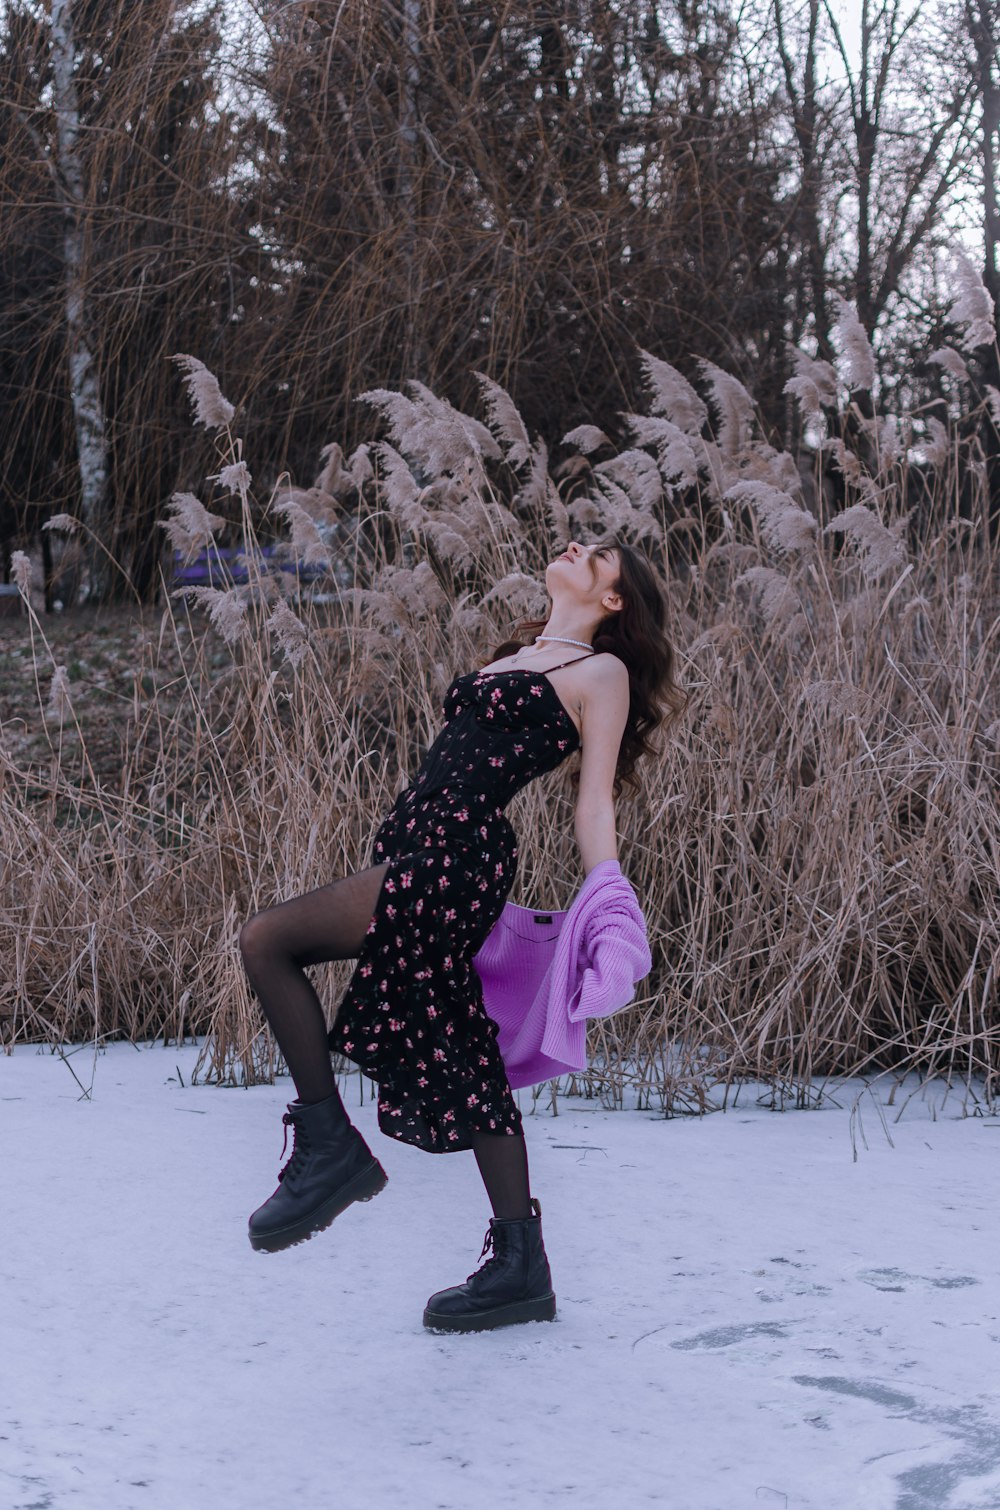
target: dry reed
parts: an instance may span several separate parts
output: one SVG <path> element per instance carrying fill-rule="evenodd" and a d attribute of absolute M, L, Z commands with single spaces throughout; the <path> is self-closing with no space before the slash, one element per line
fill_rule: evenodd
<path fill-rule="evenodd" d="M 484 378 L 485 426 L 414 384 L 407 394 L 370 393 L 392 436 L 346 457 L 328 446 L 315 488 L 276 491 L 267 506 L 288 522 L 295 551 L 330 552 L 323 593 L 260 567 L 250 473 L 229 427 L 219 429 L 216 515 L 190 495 L 176 495 L 167 531 L 175 546 L 215 540 L 221 518 L 239 519 L 251 573 L 246 585 L 168 595 L 157 640 L 139 649 L 117 783 L 94 775 L 81 706 L 49 652 L 23 561 L 14 566 L 29 606 L 46 766 L 29 769 L 0 744 L 0 937 L 8 964 L 0 989 L 6 1043 L 207 1034 L 199 1073 L 224 1083 L 259 1082 L 279 1067 L 241 968 L 236 942 L 241 923 L 253 912 L 366 864 L 372 832 L 440 725 L 443 691 L 524 613 L 544 611 L 543 566 L 569 539 L 612 527 L 646 542 L 663 566 L 690 711 L 618 815 L 621 861 L 647 912 L 655 965 L 632 1007 L 591 1028 L 589 1069 L 569 1089 L 619 1105 L 627 1088 L 666 1112 L 705 1108 L 713 1087 L 753 1078 L 804 1104 L 824 1076 L 916 1070 L 997 1088 L 1000 861 L 997 559 L 986 529 L 985 469 L 957 423 L 928 432 L 933 453 L 833 439 L 816 454 L 814 475 L 754 437 L 748 395 L 733 379 L 705 363 L 721 435 L 705 437 L 706 405 L 671 367 L 646 356 L 650 414 L 629 416 L 636 445 L 610 463 L 595 461 L 593 426 L 572 434 L 581 457 L 561 495 L 507 394 Z M 523 846 L 513 900 L 567 907 L 581 879 L 571 837 L 569 765 L 521 792 L 509 811 Z M 805 414 L 837 428 L 847 410 L 832 412 L 833 370 L 805 358 L 793 383 Z M 915 539 L 906 500 L 931 492 L 940 529 Z M 314 978 L 332 1013 L 351 963 L 320 967 Z M 842 318 L 849 385 L 865 365 L 854 320 Z M 172 705 L 156 694 L 168 648 L 183 668 Z"/>

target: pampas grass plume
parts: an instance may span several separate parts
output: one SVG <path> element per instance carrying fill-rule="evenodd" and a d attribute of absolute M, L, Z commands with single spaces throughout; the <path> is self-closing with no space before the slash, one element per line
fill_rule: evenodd
<path fill-rule="evenodd" d="M 622 416 L 639 445 L 652 445 L 656 447 L 661 473 L 668 482 L 683 488 L 696 486 L 698 477 L 699 461 L 689 436 L 669 419 L 626 413 Z"/>
<path fill-rule="evenodd" d="M 375 473 L 370 457 L 371 447 L 366 443 L 361 443 L 347 460 L 347 466 L 349 474 L 359 491 L 364 488 L 365 484 L 374 480 Z"/>
<path fill-rule="evenodd" d="M 949 322 L 966 327 L 961 345 L 970 352 L 983 345 L 991 344 L 997 337 L 994 300 L 983 282 L 979 272 L 963 249 L 957 249 L 954 256 L 954 275 L 957 293 L 948 313 Z"/>
<path fill-rule="evenodd" d="M 786 493 L 764 482 L 746 481 L 731 487 L 724 496 L 733 502 L 750 504 L 759 520 L 762 535 L 770 547 L 782 554 L 805 549 L 815 541 L 818 529 L 816 518 L 801 507 Z"/>
<path fill-rule="evenodd" d="M 378 445 L 378 453 L 382 468 L 384 494 L 389 511 L 407 531 L 418 533 L 425 522 L 426 513 L 420 500 L 420 490 L 404 457 L 389 443 L 383 442 Z"/>
<path fill-rule="evenodd" d="M 921 441 L 920 448 L 929 464 L 934 467 L 943 467 L 947 462 L 950 451 L 950 439 L 948 430 L 942 422 L 932 417 L 928 417 L 926 422 L 930 437 Z"/>
<path fill-rule="evenodd" d="M 831 332 L 839 348 L 840 360 L 845 379 L 851 390 L 871 390 L 874 384 L 876 373 L 874 356 L 871 345 L 854 306 L 834 291 L 832 297 L 839 311 Z"/>
<path fill-rule="evenodd" d="M 454 466 L 449 466 L 447 460 L 441 463 L 440 470 L 453 470 L 469 460 L 471 456 L 502 460 L 502 452 L 490 430 L 476 418 L 457 409 L 446 399 L 440 397 L 424 384 L 413 379 L 407 385 L 427 414 L 442 426 L 441 444 L 446 447 L 457 443 Z"/>
<path fill-rule="evenodd" d="M 73 516 L 63 512 L 52 517 L 43 523 L 43 528 L 73 534 L 80 528 L 80 520 Z"/>
<path fill-rule="evenodd" d="M 296 499 L 286 498 L 275 506 L 275 513 L 284 516 L 290 527 L 292 552 L 296 560 L 307 566 L 317 565 L 330 567 L 329 552 L 318 531 L 315 522 Z"/>
<path fill-rule="evenodd" d="M 20 550 L 12 552 L 10 563 L 11 572 L 16 585 L 25 597 L 29 594 L 31 585 L 31 577 L 32 571 L 30 559 L 26 553 Z"/>
<path fill-rule="evenodd" d="M 604 431 L 597 426 L 589 424 L 581 424 L 563 436 L 562 444 L 573 446 L 584 455 L 588 455 L 597 450 L 602 446 L 612 444 Z"/>
<path fill-rule="evenodd" d="M 481 474 L 483 457 L 500 459 L 502 454 L 490 431 L 482 424 L 457 410 L 446 400 L 439 398 L 418 381 L 408 383 L 413 398 L 392 390 L 374 389 L 361 394 L 358 401 L 368 403 L 379 409 L 388 424 L 394 446 L 428 478 L 437 478 L 446 473 L 456 474 L 470 461 L 474 463 L 477 476 Z"/>
<path fill-rule="evenodd" d="M 413 567 L 387 566 L 380 572 L 376 581 L 376 591 L 392 599 L 394 612 L 412 623 L 440 613 L 448 606 L 448 599 L 430 563 L 421 560 Z"/>
<path fill-rule="evenodd" d="M 245 461 L 241 460 L 223 467 L 215 480 L 230 493 L 244 495 L 249 492 L 252 484 L 252 477 Z"/>
<path fill-rule="evenodd" d="M 707 420 L 708 409 L 690 384 L 673 366 L 642 349 L 639 355 L 648 386 L 651 390 L 650 407 L 654 414 L 663 416 L 670 420 L 688 435 L 699 435 Z"/>
<path fill-rule="evenodd" d="M 346 468 L 342 447 L 336 442 L 331 442 L 322 448 L 320 455 L 321 470 L 314 482 L 314 489 L 336 500 L 353 492 L 356 486 L 355 479 Z"/>
<path fill-rule="evenodd" d="M 527 464 L 531 457 L 531 442 L 522 418 L 510 395 L 498 384 L 483 373 L 477 371 L 474 375 L 478 380 L 484 399 L 489 420 L 495 433 L 506 448 L 506 459 L 513 468 L 519 469 Z"/>
<path fill-rule="evenodd" d="M 731 458 L 745 450 L 749 442 L 753 416 L 753 402 L 745 387 L 733 376 L 709 361 L 701 360 L 698 365 L 709 385 L 713 405 L 719 420 L 718 441 L 724 456 Z"/>
<path fill-rule="evenodd" d="M 929 362 L 940 366 L 960 382 L 967 383 L 971 380 L 967 365 L 957 351 L 948 347 L 941 347 L 933 351 L 928 358 Z"/>
<path fill-rule="evenodd" d="M 860 460 L 856 454 L 846 446 L 844 442 L 838 438 L 832 438 L 825 443 L 824 448 L 833 455 L 835 463 L 846 481 L 857 488 L 862 485 L 864 475 Z"/>
<path fill-rule="evenodd" d="M 904 515 L 894 520 L 892 528 L 886 527 L 876 515 L 862 504 L 855 504 L 837 515 L 826 525 L 824 533 L 845 533 L 859 552 L 863 575 L 867 581 L 873 581 L 886 572 L 903 566 L 906 561 L 906 550 L 900 535 L 908 516 Z"/>
<path fill-rule="evenodd" d="M 899 460 L 903 449 L 900 433 L 900 424 L 897 416 L 891 414 L 878 418 L 877 425 L 878 454 L 880 471 L 884 470 Z"/>
<path fill-rule="evenodd" d="M 228 522 L 220 516 L 209 513 L 196 496 L 188 493 L 179 492 L 172 495 L 169 505 L 175 512 L 172 519 L 158 521 L 161 528 L 165 529 L 173 547 L 182 554 L 185 564 L 193 559 L 199 551 L 208 545 L 215 533 Z"/>
<path fill-rule="evenodd" d="M 50 686 L 49 698 L 45 710 L 45 717 L 57 717 L 61 723 L 71 710 L 68 675 L 65 665 L 56 665 Z"/>
<path fill-rule="evenodd" d="M 199 359 L 187 354 L 174 354 L 171 359 L 182 369 L 186 388 L 195 410 L 195 422 L 209 428 L 218 429 L 229 425 L 235 413 L 234 407 L 222 394 L 217 379 Z"/>
<path fill-rule="evenodd" d="M 506 575 L 491 588 L 482 599 L 483 606 L 499 601 L 504 605 L 505 611 L 515 617 L 525 617 L 534 616 L 544 611 L 546 595 L 536 578 L 518 570 Z"/>
<path fill-rule="evenodd" d="M 760 609 L 766 624 L 786 620 L 800 607 L 800 600 L 784 575 L 773 568 L 757 566 L 744 571 L 733 582 L 734 588 L 746 585 L 759 596 Z"/>
<path fill-rule="evenodd" d="M 284 600 L 279 599 L 266 623 L 278 642 L 286 658 L 293 667 L 298 667 L 307 655 L 309 647 L 306 627 Z"/>
<path fill-rule="evenodd" d="M 792 355 L 795 366 L 795 375 L 786 382 L 783 392 L 796 397 L 805 421 L 823 418 L 824 406 L 835 407 L 837 402 L 836 381 L 836 372 L 830 363 L 809 356 L 797 348 L 792 348 Z"/>
<path fill-rule="evenodd" d="M 184 586 L 172 592 L 171 597 L 189 597 L 200 603 L 208 609 L 211 621 L 229 645 L 234 645 L 240 640 L 245 628 L 245 618 L 248 602 L 246 595 L 238 586 L 225 590 L 199 586 Z"/>
<path fill-rule="evenodd" d="M 656 507 L 663 495 L 663 484 L 657 465 L 647 453 L 636 449 L 628 449 L 608 461 L 600 464 L 595 468 L 596 479 L 609 478 L 625 490 L 630 500 L 639 511 L 648 511 Z"/>
<path fill-rule="evenodd" d="M 548 472 L 548 451 L 544 441 L 539 438 L 532 447 L 530 471 L 518 495 L 518 503 L 522 512 L 529 515 L 545 512 L 549 521 L 552 543 L 560 551 L 567 545 L 570 538 L 570 514 Z"/>

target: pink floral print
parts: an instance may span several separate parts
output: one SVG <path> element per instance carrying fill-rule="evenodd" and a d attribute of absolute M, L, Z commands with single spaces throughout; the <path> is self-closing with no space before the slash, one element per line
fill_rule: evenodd
<path fill-rule="evenodd" d="M 428 750 L 412 783 L 401 792 L 373 837 L 370 864 L 390 863 L 351 979 L 328 1037 L 331 1049 L 358 1064 L 378 1085 L 378 1121 L 383 1133 L 433 1153 L 468 1149 L 476 1131 L 515 1135 L 522 1127 L 497 1044 L 497 1027 L 485 1013 L 481 983 L 472 962 L 499 914 L 516 876 L 517 837 L 503 811 L 513 796 L 531 780 L 556 767 L 580 742 L 575 724 L 545 674 L 530 671 L 467 674 L 452 681 L 444 698 L 445 725 Z"/>

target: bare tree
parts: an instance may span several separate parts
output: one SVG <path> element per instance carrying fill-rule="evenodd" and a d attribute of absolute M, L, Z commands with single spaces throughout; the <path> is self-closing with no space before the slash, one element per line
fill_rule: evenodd
<path fill-rule="evenodd" d="M 825 14 L 821 0 L 807 0 L 794 36 L 790 36 L 785 0 L 773 0 L 776 42 L 783 73 L 789 116 L 798 158 L 799 180 L 795 200 L 796 234 L 807 273 L 797 289 L 800 301 L 807 294 L 806 307 L 811 316 L 820 358 L 829 359 L 831 352 L 827 260 L 829 227 L 823 203 L 828 192 L 827 162 L 834 139 L 832 129 L 833 106 L 820 71 L 821 23 Z M 797 340 L 806 321 L 799 316 L 793 337 Z"/>
<path fill-rule="evenodd" d="M 433 7 L 368 6 L 347 4 L 265 8 L 256 83 L 273 126 L 262 171 L 266 236 L 287 289 L 285 305 L 308 378 L 266 405 L 285 428 L 278 445 L 288 454 L 316 446 L 334 394 L 350 441 L 360 422 L 346 399 L 352 393 L 418 376 L 459 403 L 474 399 L 474 370 L 487 370 L 510 388 L 540 433 L 556 440 L 586 413 L 635 407 L 635 346 L 651 344 L 687 365 L 696 349 L 754 373 L 770 413 L 784 383 L 784 212 L 778 155 L 771 147 L 765 115 L 745 98 L 733 21 L 723 6 L 696 0 L 669 16 L 648 0 L 587 0 L 569 7 L 548 0 L 484 7 L 466 0 L 441 0 Z M 278 345 L 256 365 L 261 376 L 275 369 Z"/>
<path fill-rule="evenodd" d="M 944 12 L 919 0 L 861 0 L 860 52 L 855 62 L 829 0 L 811 0 L 791 19 L 787 0 L 772 0 L 779 56 L 799 164 L 797 227 L 810 280 L 817 340 L 822 354 L 828 353 L 830 318 L 826 293 L 834 280 L 855 300 L 861 321 L 870 331 L 881 321 L 906 277 L 940 230 L 968 159 L 973 90 L 949 50 Z M 836 79 L 830 65 L 831 48 L 842 74 Z"/>
<path fill-rule="evenodd" d="M 970 70 L 979 117 L 978 145 L 981 153 L 983 214 L 982 219 L 985 247 L 984 280 L 996 304 L 1000 307 L 1000 188 L 997 171 L 1000 154 L 1000 4 L 995 0 L 964 0 L 963 21 L 972 49 Z"/>
<path fill-rule="evenodd" d="M 237 123 L 218 98 L 219 83 L 212 73 L 221 37 L 211 11 L 176 0 L 72 0 L 46 6 L 22 0 L 7 6 L 0 29 L 0 112 L 5 148 L 0 160 L 0 262 L 11 296 L 0 312 L 0 400 L 4 405 L 0 523 L 5 538 L 29 539 L 52 512 L 79 513 L 89 528 L 88 591 L 93 598 L 154 588 L 161 543 L 149 523 L 190 455 L 177 379 L 165 360 L 171 351 L 195 349 L 217 361 L 220 332 L 253 303 L 255 291 L 239 268 L 259 261 L 260 251 L 250 232 L 253 197 L 233 162 L 247 156 L 252 120 Z"/>

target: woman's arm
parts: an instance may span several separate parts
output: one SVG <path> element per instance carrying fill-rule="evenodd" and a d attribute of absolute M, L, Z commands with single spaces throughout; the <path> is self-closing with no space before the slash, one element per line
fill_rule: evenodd
<path fill-rule="evenodd" d="M 614 655 L 599 655 L 588 668 L 586 688 L 582 698 L 582 751 L 574 826 L 585 874 L 603 860 L 618 860 L 613 785 L 617 761 L 630 707 L 629 680 L 625 664 Z"/>

